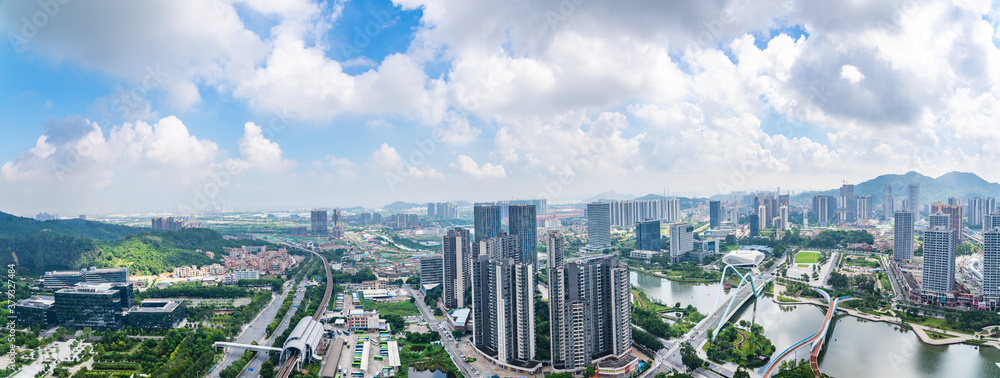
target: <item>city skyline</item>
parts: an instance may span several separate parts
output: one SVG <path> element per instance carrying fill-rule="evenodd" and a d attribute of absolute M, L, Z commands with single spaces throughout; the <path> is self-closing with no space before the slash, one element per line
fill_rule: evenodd
<path fill-rule="evenodd" d="M 310 207 L 333 198 L 346 205 L 377 206 L 393 200 L 443 202 L 473 190 L 483 197 L 535 198 L 546 192 L 554 202 L 579 200 L 611 189 L 629 193 L 660 193 L 666 185 L 675 196 L 718 195 L 720 185 L 746 191 L 780 185 L 800 191 L 836 187 L 843 180 L 856 182 L 882 173 L 972 171 L 998 182 L 993 152 L 997 79 L 997 9 L 961 3 L 899 1 L 828 6 L 819 4 L 759 4 L 750 2 L 579 4 L 566 8 L 556 1 L 467 6 L 464 2 L 381 1 L 320 3 L 302 0 L 273 5 L 254 2 L 111 2 L 85 7 L 59 3 L 47 10 L 36 2 L 6 2 L 0 5 L 0 28 L 8 38 L 2 49 L 4 136 L 0 142 L 0 197 L 20 199 L 7 208 L 22 215 L 41 211 L 68 213 Z M 464 21 L 483 17 L 498 21 L 487 25 Z"/>

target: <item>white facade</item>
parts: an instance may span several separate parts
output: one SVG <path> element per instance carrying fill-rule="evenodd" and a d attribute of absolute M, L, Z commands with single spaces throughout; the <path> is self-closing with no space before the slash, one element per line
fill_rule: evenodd
<path fill-rule="evenodd" d="M 764 260 L 765 256 L 763 253 L 755 250 L 747 250 L 739 249 L 726 254 L 723 258 L 724 263 L 735 266 L 755 266 L 759 264 Z"/>
<path fill-rule="evenodd" d="M 258 279 L 260 278 L 260 272 L 256 270 L 246 269 L 244 270 L 236 270 L 233 274 L 233 278 L 234 282 L 238 282 L 239 280 Z"/>
<path fill-rule="evenodd" d="M 670 239 L 670 255 L 672 258 L 676 258 L 694 250 L 694 225 L 690 223 L 675 223 L 670 225 L 669 235 Z"/>

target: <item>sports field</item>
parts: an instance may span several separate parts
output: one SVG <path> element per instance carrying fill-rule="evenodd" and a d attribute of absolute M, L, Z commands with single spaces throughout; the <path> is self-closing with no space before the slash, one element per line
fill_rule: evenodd
<path fill-rule="evenodd" d="M 795 263 L 800 264 L 804 264 L 817 263 L 819 259 L 820 255 L 818 252 L 807 252 L 803 251 L 805 252 L 800 252 L 796 254 L 795 259 Z"/>

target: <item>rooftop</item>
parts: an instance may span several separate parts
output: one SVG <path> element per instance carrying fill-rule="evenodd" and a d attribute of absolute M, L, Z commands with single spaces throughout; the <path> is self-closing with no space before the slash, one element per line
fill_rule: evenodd
<path fill-rule="evenodd" d="M 128 311 L 131 313 L 139 312 L 140 313 L 149 313 L 172 312 L 182 303 L 176 300 L 154 300 L 146 299 L 139 306 L 134 306 Z"/>

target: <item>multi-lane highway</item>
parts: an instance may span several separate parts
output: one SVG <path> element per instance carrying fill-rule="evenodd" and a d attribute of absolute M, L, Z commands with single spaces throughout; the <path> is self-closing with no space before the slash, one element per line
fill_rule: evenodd
<path fill-rule="evenodd" d="M 262 345 L 271 346 L 275 337 L 282 334 L 289 325 L 290 321 L 295 314 L 304 296 L 304 293 L 307 286 L 308 277 L 304 277 L 295 290 L 291 308 L 287 312 L 277 328 L 267 340 Z M 247 378 L 258 377 L 261 366 L 269 357 L 269 353 L 261 353 L 259 351 L 238 376 L 242 378 Z"/>
<path fill-rule="evenodd" d="M 428 325 L 431 329 L 437 331 L 441 336 L 441 344 L 443 345 L 453 361 L 465 377 L 474 377 L 475 372 L 463 358 L 458 348 L 458 340 L 455 340 L 448 327 L 445 320 L 441 319 L 436 319 L 428 306 L 424 303 L 422 295 L 407 284 L 406 288 L 410 295 L 414 298 L 418 308 L 425 319 L 427 319 Z"/>
<path fill-rule="evenodd" d="M 315 252 L 296 246 L 287 243 L 281 242 L 281 244 L 294 248 L 309 252 L 319 257 L 325 269 L 327 286 L 323 297 L 312 319 L 318 321 L 322 316 L 326 310 L 327 306 L 332 295 L 332 289 L 334 284 L 332 281 L 332 275 L 329 263 L 323 256 Z M 285 378 L 289 375 L 297 361 L 298 356 L 293 356 L 285 361 L 285 363 L 278 368 L 276 376 L 278 378 Z"/>
<path fill-rule="evenodd" d="M 233 342 L 243 344 L 250 344 L 255 341 L 259 343 L 266 337 L 266 326 L 272 322 L 285 298 L 292 289 L 291 285 L 286 285 L 282 294 L 274 297 L 265 309 L 261 311 L 255 319 L 245 326 L 241 333 Z M 241 349 L 227 349 L 223 357 L 206 376 L 208 378 L 218 378 L 221 371 L 240 358 L 244 351 Z"/>

